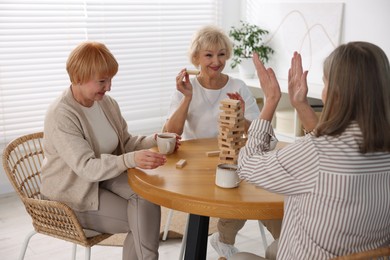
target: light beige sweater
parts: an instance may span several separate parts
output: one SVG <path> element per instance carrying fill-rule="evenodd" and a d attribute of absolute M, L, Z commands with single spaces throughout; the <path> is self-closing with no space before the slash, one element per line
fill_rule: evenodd
<path fill-rule="evenodd" d="M 46 115 L 44 127 L 44 148 L 45 158 L 42 169 L 42 180 L 41 193 L 49 199 L 63 202 L 78 211 L 94 210 L 98 209 L 98 190 L 99 182 L 116 177 L 128 169 L 135 166 L 133 151 L 151 148 L 157 144 L 152 136 L 132 136 L 128 133 L 127 124 L 122 116 L 117 101 L 106 95 L 99 103 L 105 115 L 117 134 L 119 142 L 118 146 L 113 154 L 101 154 L 98 147 L 94 132 L 83 112 L 80 104 L 74 100 L 70 87 L 49 107 Z"/>

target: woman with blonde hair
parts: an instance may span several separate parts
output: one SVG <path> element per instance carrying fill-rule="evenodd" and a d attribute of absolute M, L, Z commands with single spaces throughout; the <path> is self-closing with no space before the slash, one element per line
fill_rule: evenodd
<path fill-rule="evenodd" d="M 195 33 L 190 46 L 189 53 L 189 58 L 192 64 L 201 71 L 195 77 L 190 79 L 186 69 L 182 69 L 176 77 L 176 90 L 173 95 L 168 115 L 168 119 L 165 125 L 165 130 L 182 136 L 183 140 L 203 138 L 216 138 L 219 132 L 218 127 L 218 119 L 220 111 L 220 101 L 227 98 L 240 100 L 244 109 L 245 125 L 245 132 L 250 124 L 259 114 L 259 108 L 253 96 L 248 87 L 242 80 L 234 78 L 223 73 L 227 60 L 231 57 L 232 49 L 232 44 L 227 35 L 219 28 L 215 26 L 204 26 Z M 247 220 L 223 219 L 218 220 L 218 233 L 213 234 L 210 239 L 211 244 L 221 257 L 228 258 L 239 250 L 234 245 L 236 236 L 238 232 L 244 225 Z M 279 236 L 281 221 L 263 221 L 264 225 L 271 231 L 275 238 Z"/>

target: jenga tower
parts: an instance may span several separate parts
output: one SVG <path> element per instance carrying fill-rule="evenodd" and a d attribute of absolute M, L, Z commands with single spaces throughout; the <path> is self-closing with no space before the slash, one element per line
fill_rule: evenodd
<path fill-rule="evenodd" d="M 245 140 L 243 139 L 244 127 L 244 117 L 240 102 L 239 100 L 225 99 L 220 102 L 221 104 L 220 108 L 221 110 L 219 118 L 219 132 L 218 141 L 220 152 L 220 163 L 231 164 L 237 164 L 237 161 L 240 148 L 245 144 Z"/>

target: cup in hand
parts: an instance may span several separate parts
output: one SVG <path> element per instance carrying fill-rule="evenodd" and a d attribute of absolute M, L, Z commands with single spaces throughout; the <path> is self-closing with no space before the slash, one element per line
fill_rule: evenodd
<path fill-rule="evenodd" d="M 240 182 L 240 180 L 236 171 L 237 171 L 237 167 L 236 165 L 228 164 L 219 164 L 217 167 L 216 174 L 216 178 L 215 182 L 217 186 L 224 188 L 234 188 L 238 186 Z"/>
<path fill-rule="evenodd" d="M 170 154 L 174 152 L 176 144 L 176 134 L 172 133 L 162 133 L 157 135 L 157 143 L 158 149 L 161 154 Z"/>

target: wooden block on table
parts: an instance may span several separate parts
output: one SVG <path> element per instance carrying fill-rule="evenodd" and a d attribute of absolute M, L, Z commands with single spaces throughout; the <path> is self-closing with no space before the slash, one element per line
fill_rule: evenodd
<path fill-rule="evenodd" d="M 217 151 L 212 151 L 206 152 L 206 155 L 209 157 L 219 156 L 220 152 L 219 150 Z"/>
<path fill-rule="evenodd" d="M 186 162 L 186 160 L 184 159 L 179 160 L 176 164 L 176 168 L 183 168 L 185 166 Z"/>

